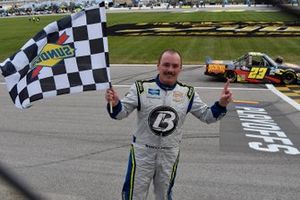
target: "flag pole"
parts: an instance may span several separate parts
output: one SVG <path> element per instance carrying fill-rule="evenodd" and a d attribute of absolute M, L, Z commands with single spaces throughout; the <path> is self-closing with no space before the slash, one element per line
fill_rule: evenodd
<path fill-rule="evenodd" d="M 112 101 L 109 102 L 110 113 L 111 113 L 112 115 L 113 111 Z M 110 81 L 109 84 L 109 88 L 112 89 L 112 85 Z"/>

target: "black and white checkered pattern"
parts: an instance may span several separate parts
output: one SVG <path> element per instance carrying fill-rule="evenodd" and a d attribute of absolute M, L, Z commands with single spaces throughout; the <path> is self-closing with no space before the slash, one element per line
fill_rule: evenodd
<path fill-rule="evenodd" d="M 104 1 L 99 6 L 88 8 L 78 13 L 73 14 L 62 19 L 54 22 L 48 25 L 41 31 L 31 39 L 15 54 L 0 64 L 1 69 L 6 81 L 7 87 L 10 95 L 17 108 L 26 108 L 30 106 L 33 101 L 49 97 L 65 94 L 82 92 L 84 91 L 105 89 L 109 87 L 110 80 L 109 69 L 109 65 L 108 44 L 106 30 L 106 19 Z M 56 44 L 59 38 L 64 32 L 70 37 L 62 44 L 71 46 L 75 51 L 75 56 L 64 59 L 52 67 L 43 67 L 37 76 L 32 79 L 32 73 L 34 69 L 32 62 L 39 54 L 45 45 L 51 43 Z"/>

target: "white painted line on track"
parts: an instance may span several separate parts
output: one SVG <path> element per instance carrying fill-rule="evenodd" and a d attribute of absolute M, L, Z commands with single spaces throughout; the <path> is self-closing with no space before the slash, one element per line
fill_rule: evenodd
<path fill-rule="evenodd" d="M 250 91 L 265 91 L 270 89 L 264 88 L 230 88 L 231 90 Z M 206 89 L 217 90 L 221 90 L 224 88 L 222 87 L 193 87 L 196 89 Z M 132 85 L 113 85 L 113 87 L 126 88 L 128 88 Z M 1 82 L 0 81 L 0 85 L 4 85 L 7 83 Z"/>
<path fill-rule="evenodd" d="M 247 91 L 267 91 L 270 89 L 264 88 L 230 88 L 230 90 L 234 90 Z M 223 87 L 193 87 L 196 89 L 204 89 L 219 90 L 223 90 Z M 113 85 L 113 87 L 126 88 L 128 88 L 132 85 Z"/>
<path fill-rule="evenodd" d="M 294 107 L 298 110 L 300 110 L 300 105 L 290 98 L 278 91 L 274 86 L 270 84 L 266 84 L 267 88 L 230 88 L 230 90 L 243 91 L 266 91 L 270 90 L 271 91 L 278 96 L 288 103 Z M 196 89 L 202 89 L 217 90 L 221 90 L 224 88 L 222 87 L 193 87 Z M 130 85 L 113 85 L 113 87 L 126 88 L 128 88 L 132 86 Z M 4 85 L 7 83 L 1 82 L 0 81 L 0 85 Z"/>
<path fill-rule="evenodd" d="M 273 92 L 275 94 L 291 105 L 297 109 L 298 110 L 300 110 L 300 105 L 293 100 L 287 96 L 283 94 L 279 91 L 272 85 L 270 84 L 266 84 L 267 88 Z"/>

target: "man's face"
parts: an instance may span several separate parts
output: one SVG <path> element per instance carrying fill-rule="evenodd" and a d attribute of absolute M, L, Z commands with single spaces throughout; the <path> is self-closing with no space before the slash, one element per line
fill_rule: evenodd
<path fill-rule="evenodd" d="M 172 85 L 176 83 L 178 76 L 182 69 L 180 56 L 176 53 L 165 52 L 162 56 L 160 62 L 157 66 L 157 68 L 159 72 L 159 80 L 164 84 L 168 85 Z"/>

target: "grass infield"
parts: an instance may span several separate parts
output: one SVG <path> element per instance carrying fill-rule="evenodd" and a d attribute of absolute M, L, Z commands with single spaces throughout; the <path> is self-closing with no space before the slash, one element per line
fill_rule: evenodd
<path fill-rule="evenodd" d="M 156 63 L 159 53 L 166 48 L 173 48 L 182 52 L 184 64 L 199 64 L 204 63 L 205 56 L 210 56 L 216 59 L 234 59 L 249 51 L 259 51 L 264 52 L 272 57 L 281 56 L 288 62 L 300 64 L 300 37 L 190 37 L 178 36 L 174 37 L 162 36 L 109 36 L 110 63 Z M 286 22 L 299 22 L 298 18 L 278 12 L 259 12 L 248 11 L 244 12 L 206 12 L 184 13 L 161 12 L 157 13 L 108 13 L 107 16 L 108 27 L 116 24 L 135 23 L 175 22 L 221 21 L 236 21 L 273 22 L 277 21 Z M 9 18 L 0 18 L 0 60 L 1 62 L 15 52 L 26 43 L 25 42 L 33 36 L 45 26 L 50 23 L 63 17 L 64 16 L 41 16 L 38 23 L 29 22 L 29 17 Z"/>

